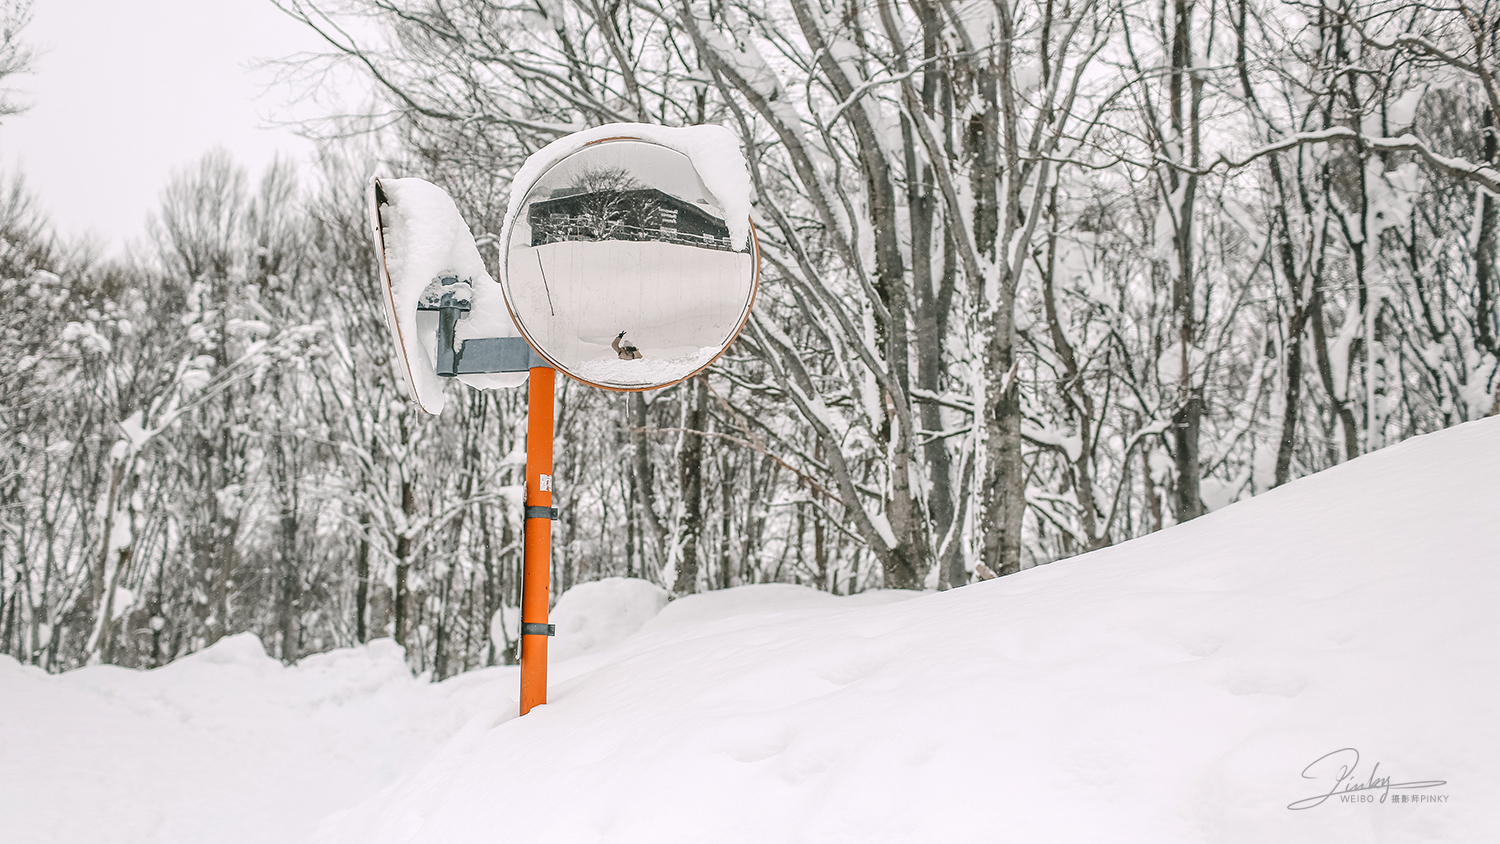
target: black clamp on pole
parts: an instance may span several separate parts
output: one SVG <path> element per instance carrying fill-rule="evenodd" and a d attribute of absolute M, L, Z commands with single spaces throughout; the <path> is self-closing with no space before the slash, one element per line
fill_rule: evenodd
<path fill-rule="evenodd" d="M 542 506 L 528 505 L 525 509 L 525 519 L 539 518 L 553 520 L 558 520 L 560 513 L 559 509 L 555 507 L 546 507 Z"/>

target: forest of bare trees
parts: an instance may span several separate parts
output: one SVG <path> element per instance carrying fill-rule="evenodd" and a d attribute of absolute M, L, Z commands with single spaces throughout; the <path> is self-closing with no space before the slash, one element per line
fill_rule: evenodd
<path fill-rule="evenodd" d="M 364 75 L 380 96 L 366 114 L 330 114 L 303 127 L 323 148 L 318 162 L 275 164 L 255 182 L 222 150 L 184 169 L 163 191 L 146 253 L 113 259 L 55 238 L 23 183 L 11 178 L 0 198 L 0 653 L 55 671 L 93 662 L 156 666 L 238 631 L 254 631 L 282 660 L 386 635 L 405 645 L 412 668 L 441 677 L 510 659 L 518 616 L 524 392 L 454 392 L 444 417 L 426 417 L 405 399 L 392 367 L 361 194 L 370 174 L 423 176 L 452 192 L 491 261 L 511 176 L 530 153 L 565 133 L 608 122 L 728 125 L 743 139 L 763 254 L 762 289 L 746 332 L 707 374 L 656 393 L 626 394 L 558 383 L 553 590 L 613 574 L 651 579 L 679 594 L 777 580 L 846 594 L 870 588 L 952 588 L 1113 544 L 1173 525 L 1404 438 L 1500 412 L 1497 135 L 1500 8 L 1358 0 L 994 0 L 525 0 L 274 0 L 325 38 L 327 54 L 286 60 L 283 79 L 310 87 L 339 65 Z M 0 76 L 21 48 L 8 28 Z"/>

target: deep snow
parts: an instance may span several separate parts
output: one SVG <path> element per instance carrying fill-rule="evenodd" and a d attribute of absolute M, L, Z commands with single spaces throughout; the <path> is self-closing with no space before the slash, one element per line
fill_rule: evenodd
<path fill-rule="evenodd" d="M 160 669 L 142 672 L 102 665 L 52 677 L 0 655 L 0 840 L 9 844 L 171 844 L 305 841 L 323 815 L 365 797 L 409 769 L 473 717 L 498 721 L 512 707 L 507 691 L 516 669 L 489 669 L 436 685 L 412 678 L 396 645 L 388 640 L 308 658 L 292 669 L 267 656 L 255 636 L 242 634 Z"/>
<path fill-rule="evenodd" d="M 1500 419 L 1489 419 L 1404 443 L 1142 540 L 941 595 L 878 592 L 844 599 L 786 585 L 750 587 L 677 600 L 630 632 L 656 594 L 643 587 L 595 587 L 597 597 L 572 601 L 571 613 L 629 615 L 552 669 L 551 703 L 515 719 L 513 669 L 491 669 L 433 685 L 407 679 L 382 644 L 321 657 L 287 670 L 234 641 L 156 672 L 95 668 L 49 678 L 0 662 L 0 812 L 27 841 L 293 841 L 325 809 L 319 842 L 1111 842 L 1479 842 L 1500 840 L 1500 730 L 1494 715 L 1500 633 Z M 1340 766 L 1355 766 L 1342 784 L 1444 782 L 1430 787 L 1362 790 L 1296 811 L 1287 807 L 1334 790 Z"/>

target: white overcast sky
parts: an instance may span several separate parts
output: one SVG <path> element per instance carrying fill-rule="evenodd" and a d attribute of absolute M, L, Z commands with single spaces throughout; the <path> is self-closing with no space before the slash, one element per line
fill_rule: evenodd
<path fill-rule="evenodd" d="M 63 235 L 95 234 L 115 253 L 132 240 L 144 241 L 146 219 L 174 170 L 188 166 L 217 144 L 224 147 L 248 170 L 253 184 L 278 150 L 305 160 L 313 146 L 287 129 L 268 128 L 274 120 L 289 117 L 290 91 L 268 88 L 273 72 L 253 67 L 257 59 L 281 57 L 320 46 L 315 36 L 264 0 L 34 0 L 33 21 L 22 36 L 39 53 L 33 74 L 8 80 L 32 106 L 27 112 L 0 121 L 0 169 L 21 172 Z"/>

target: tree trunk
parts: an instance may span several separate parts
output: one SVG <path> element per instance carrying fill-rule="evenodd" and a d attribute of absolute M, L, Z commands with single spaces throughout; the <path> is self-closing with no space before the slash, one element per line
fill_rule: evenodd
<path fill-rule="evenodd" d="M 707 413 L 706 375 L 700 375 L 688 381 L 685 400 L 689 404 L 679 461 L 679 476 L 683 507 L 681 547 L 673 591 L 677 595 L 691 594 L 696 590 L 699 562 L 699 545 L 703 524 L 702 501 L 703 482 L 702 461 L 705 437 L 697 432 L 704 430 Z"/>
<path fill-rule="evenodd" d="M 1200 490 L 1199 461 L 1198 451 L 1203 405 L 1201 392 L 1194 390 L 1173 416 L 1172 425 L 1174 443 L 1173 454 L 1177 476 L 1174 517 L 1179 524 L 1202 515 L 1204 511 Z"/>
<path fill-rule="evenodd" d="M 1497 232 L 1500 227 L 1500 206 L 1493 195 L 1481 189 L 1476 189 L 1479 196 L 1480 235 L 1475 251 L 1476 306 L 1475 321 L 1475 346 L 1492 354 L 1497 354 L 1496 333 L 1495 273 L 1497 256 Z M 1485 106 L 1482 117 L 1484 138 L 1483 143 L 1484 161 L 1493 167 L 1497 154 L 1497 131 L 1495 125 L 1495 116 L 1491 108 Z"/>
<path fill-rule="evenodd" d="M 1309 300 L 1309 308 L 1315 354 L 1322 384 L 1329 400 L 1330 410 L 1342 427 L 1345 448 L 1344 459 L 1351 460 L 1359 456 L 1358 426 L 1346 396 L 1337 394 L 1323 311 L 1323 291 L 1315 289 Z M 1332 462 L 1337 463 L 1339 456 L 1330 444 Z"/>
<path fill-rule="evenodd" d="M 1285 484 L 1289 479 L 1296 439 L 1296 432 L 1301 399 L 1302 361 L 1302 324 L 1305 320 L 1305 310 L 1294 300 L 1292 317 L 1289 321 L 1288 338 L 1284 356 L 1284 408 L 1273 483 L 1273 488 Z"/>
<path fill-rule="evenodd" d="M 977 80 L 983 111 L 970 116 L 968 142 L 974 162 L 970 169 L 974 198 L 973 237 L 984 259 L 992 265 L 995 278 L 971 277 L 971 293 L 978 316 L 977 339 L 982 354 L 976 406 L 976 425 L 979 429 L 976 524 L 980 534 L 980 560 L 1000 575 L 1019 572 L 1025 481 L 1020 431 L 1021 409 L 1014 315 L 1017 278 L 1012 275 L 1009 252 L 1012 236 L 1022 229 L 1019 125 L 1011 79 L 1015 31 L 1009 15 L 1004 13 L 994 56 Z M 1000 187 L 1005 176 L 1005 211 L 1002 222 Z M 1003 96 L 1005 122 L 1001 126 Z"/>
<path fill-rule="evenodd" d="M 976 515 L 984 528 L 980 557 L 1000 576 L 1020 571 L 1021 534 L 1025 503 L 1020 428 L 1021 410 L 1016 358 L 1013 291 L 1004 290 L 984 350 L 984 365 L 992 382 L 984 392 L 980 419 L 985 428 L 983 443 L 985 472 L 979 486 L 979 509 Z"/>
<path fill-rule="evenodd" d="M 1200 164 L 1200 106 L 1204 79 L 1192 70 L 1192 30 L 1193 0 L 1174 0 L 1174 30 L 1171 55 L 1172 71 L 1169 79 L 1173 151 L 1168 152 L 1176 161 L 1186 158 L 1193 169 L 1183 174 L 1170 170 L 1171 193 L 1182 197 L 1175 211 L 1174 245 L 1178 267 L 1174 281 L 1173 302 L 1181 354 L 1180 403 L 1173 417 L 1174 453 L 1177 475 L 1175 516 L 1179 524 L 1204 514 L 1200 491 L 1199 442 L 1204 401 L 1202 384 L 1194 381 L 1192 350 L 1197 339 L 1194 260 L 1194 226 L 1197 179 L 1196 169 Z M 1184 115 L 1183 77 L 1187 77 L 1187 109 Z"/>
<path fill-rule="evenodd" d="M 655 549 L 656 558 L 651 567 L 658 569 L 665 564 L 666 532 L 657 514 L 654 473 L 650 458 L 649 444 L 647 436 L 647 406 L 644 394 L 640 392 L 628 393 L 627 406 L 632 447 L 631 456 L 631 467 L 635 483 L 636 494 L 634 504 L 635 515 L 651 542 L 641 542 L 643 551 L 648 545 Z M 642 575 L 648 571 L 643 554 Z"/>
<path fill-rule="evenodd" d="M 416 509 L 414 484 L 411 476 L 412 472 L 410 446 L 409 417 L 411 410 L 403 410 L 400 428 L 404 465 L 402 466 L 400 483 L 402 524 L 396 540 L 394 589 L 392 598 L 393 608 L 393 634 L 396 642 L 404 648 L 407 644 L 408 604 L 408 579 L 412 546 L 411 526 Z"/>
<path fill-rule="evenodd" d="M 283 662 L 293 665 L 299 658 L 301 580 L 296 558 L 296 543 L 299 521 L 295 505 L 285 505 L 279 521 L 280 532 L 279 575 L 280 594 L 278 604 L 280 647 L 280 657 Z"/>
<path fill-rule="evenodd" d="M 359 523 L 359 539 L 357 547 L 355 563 L 355 629 L 357 643 L 364 644 L 367 640 L 367 613 L 369 589 L 369 560 L 370 542 L 369 538 L 370 518 L 368 512 L 361 512 Z"/>

